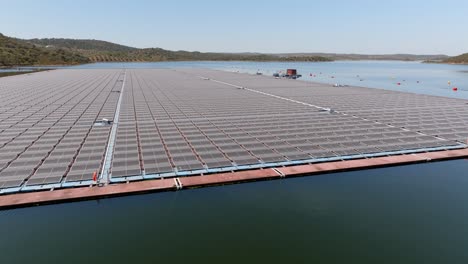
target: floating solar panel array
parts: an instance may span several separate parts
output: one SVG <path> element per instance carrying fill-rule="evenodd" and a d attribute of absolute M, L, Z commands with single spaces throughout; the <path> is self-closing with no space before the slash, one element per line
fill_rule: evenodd
<path fill-rule="evenodd" d="M 466 143 L 468 136 L 468 102 L 465 100 L 384 90 L 358 87 L 334 87 L 326 85 L 286 80 L 276 80 L 263 76 L 246 76 L 242 74 L 234 74 L 230 73 L 198 71 L 197 74 L 213 78 L 218 78 L 230 83 L 251 88 L 260 91 L 318 106 L 330 108 L 344 113 L 373 121 L 391 125 L 426 134 L 460 142 Z"/>
<path fill-rule="evenodd" d="M 108 139 L 109 128 L 103 127 L 95 127 L 94 123 L 102 117 L 113 117 L 115 110 L 115 102 L 119 97 L 110 92 L 118 85 L 118 81 L 122 74 L 122 70 L 99 70 L 95 71 L 77 70 L 61 70 L 4 78 L 0 78 L 0 188 L 7 188 L 51 184 L 72 181 L 91 180 L 95 171 L 99 171 Z"/>
<path fill-rule="evenodd" d="M 206 72 L 200 71 L 196 74 L 222 79 L 227 82 L 251 88 L 256 90 L 299 101 L 329 108 L 362 118 L 426 134 L 460 142 L 466 143 L 468 138 L 468 102 L 465 100 L 384 90 L 358 87 L 335 87 L 298 81 L 282 80 L 276 80 L 263 76 L 251 76 L 245 77 L 245 75 L 220 72 Z"/>
<path fill-rule="evenodd" d="M 357 87 L 336 87 L 291 80 L 278 80 L 267 77 L 198 69 L 177 70 L 161 69 L 117 70 L 59 70 L 0 79 L 0 192 L 6 188 L 35 188 L 59 185 L 63 187 L 90 183 L 103 170 L 104 162 L 109 161 L 111 181 L 164 177 L 296 164 L 464 147 L 468 130 L 468 101 Z M 119 122 L 113 123 L 116 116 Z"/>
<path fill-rule="evenodd" d="M 113 180 L 130 176 L 153 175 L 182 175 L 267 166 L 287 165 L 347 158 L 406 152 L 417 152 L 432 149 L 441 149 L 462 146 L 452 138 L 441 138 L 429 133 L 422 133 L 417 129 L 406 129 L 396 124 L 392 125 L 352 112 L 378 108 L 384 111 L 388 109 L 410 108 L 425 109 L 436 106 L 441 108 L 455 102 L 466 109 L 466 101 L 354 87 L 333 87 L 289 80 L 278 80 L 266 77 L 206 70 L 127 70 L 127 81 L 118 130 L 112 169 Z M 336 112 L 324 111 L 308 104 L 340 110 Z M 249 89 L 265 93 L 253 92 Z"/>

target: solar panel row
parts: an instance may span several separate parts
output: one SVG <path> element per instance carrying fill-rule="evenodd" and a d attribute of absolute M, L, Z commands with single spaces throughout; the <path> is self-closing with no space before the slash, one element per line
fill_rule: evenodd
<path fill-rule="evenodd" d="M 96 120 L 102 117 L 113 116 L 118 97 L 112 96 L 110 92 L 115 85 L 121 74 L 120 70 L 85 71 L 79 70 L 60 70 L 25 76 L 20 76 L 9 78 L 3 78 L 0 82 L 0 104 L 4 106 L 0 112 L 0 150 L 2 154 L 0 160 L 0 188 L 17 187 L 23 184 L 30 185 L 59 183 L 64 180 L 71 181 L 91 179 L 94 171 L 100 170 L 100 164 L 108 139 L 108 128 L 101 128 L 93 127 Z"/>
<path fill-rule="evenodd" d="M 389 91 L 348 87 L 339 89 L 301 82 L 274 80 L 262 77 L 203 70 L 139 70 L 128 72 L 125 95 L 127 95 L 122 106 L 126 129 L 119 126 L 117 138 L 132 138 L 132 144 L 117 140 L 116 147 L 131 146 L 131 158 L 135 167 L 139 166 L 146 174 L 180 171 L 188 171 L 265 163 L 365 154 L 456 145 L 453 141 L 439 139 L 385 124 L 348 115 L 324 113 L 313 107 L 286 101 L 203 79 L 197 76 L 208 74 L 210 78 L 246 87 L 252 87 L 264 91 L 279 91 L 278 95 L 288 97 L 291 91 L 299 95 L 301 99 L 314 97 L 316 93 L 324 95 L 319 102 L 326 107 L 333 105 L 330 101 L 339 92 L 352 98 L 370 94 L 377 97 Z M 394 105 L 416 104 L 420 107 L 431 107 L 436 100 L 448 100 L 437 105 L 451 104 L 454 100 L 450 99 L 396 93 L 391 97 L 383 100 L 395 100 Z M 120 177 L 127 173 L 113 173 L 112 177 Z M 365 109 L 357 100 L 355 107 Z M 135 169 L 134 174 L 141 173 Z M 128 165 L 118 163 L 123 167 Z"/>

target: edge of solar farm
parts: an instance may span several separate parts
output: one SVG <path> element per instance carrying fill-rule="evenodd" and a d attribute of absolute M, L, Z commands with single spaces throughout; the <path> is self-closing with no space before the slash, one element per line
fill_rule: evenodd
<path fill-rule="evenodd" d="M 439 156 L 443 159 L 448 158 L 465 158 L 464 154 L 457 156 L 458 152 L 450 152 L 456 150 L 462 150 L 467 148 L 468 146 L 463 144 L 458 145 L 429 148 L 413 149 L 397 151 L 380 152 L 376 153 L 344 156 L 320 158 L 303 160 L 263 163 L 249 165 L 197 170 L 192 171 L 170 172 L 158 174 L 147 174 L 118 177 L 110 177 L 108 184 L 97 180 L 91 180 L 71 182 L 64 182 L 56 184 L 52 184 L 24 186 L 13 188 L 7 188 L 0 190 L 0 195 L 48 190 L 51 191 L 66 188 L 74 188 L 86 186 L 104 186 L 110 184 L 128 183 L 138 181 L 161 179 L 184 177 L 202 176 L 207 175 L 215 175 L 227 173 L 234 173 L 240 171 L 248 172 L 253 170 L 286 168 L 306 165 L 325 164 L 342 161 L 361 160 L 366 160 L 385 157 L 399 157 L 403 156 L 433 153 L 438 153 L 434 158 L 428 158 L 423 161 L 437 160 Z M 447 158 L 441 153 L 447 152 Z"/>
<path fill-rule="evenodd" d="M 365 159 L 358 159 L 335 161 L 320 163 L 258 169 L 202 175 L 197 175 L 189 177 L 159 178 L 159 179 L 130 181 L 123 183 L 100 186 L 96 184 L 92 184 L 87 187 L 65 188 L 52 191 L 44 191 L 17 193 L 0 196 L 0 209 L 10 209 L 35 206 L 92 200 L 149 193 L 163 192 L 214 186 L 269 180 L 279 180 L 285 178 L 322 175 L 329 173 L 380 168 L 385 167 L 434 162 L 457 159 L 468 158 L 468 148 L 461 149 L 405 154 L 394 156 L 384 156 Z"/>

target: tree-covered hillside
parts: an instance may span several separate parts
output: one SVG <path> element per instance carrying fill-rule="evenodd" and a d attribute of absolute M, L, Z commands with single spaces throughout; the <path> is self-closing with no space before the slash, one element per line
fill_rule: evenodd
<path fill-rule="evenodd" d="M 461 55 L 453 57 L 452 57 L 443 61 L 445 63 L 462 64 L 468 64 L 468 53 L 466 53 Z"/>
<path fill-rule="evenodd" d="M 0 67 L 29 65 L 64 65 L 88 63 L 90 60 L 86 57 L 76 52 L 60 48 L 45 48 L 20 40 L 4 36 L 4 35 L 0 33 Z"/>
<path fill-rule="evenodd" d="M 181 51 L 172 51 L 159 48 L 149 48 L 141 49 L 125 46 L 104 41 L 94 40 L 70 39 L 53 39 L 31 39 L 26 41 L 47 48 L 60 48 L 79 53 L 86 57 L 93 62 L 148 62 L 171 61 L 263 61 L 331 61 L 331 59 L 320 56 L 293 56 L 289 57 L 272 55 L 258 54 L 213 53 L 208 53 Z"/>
<path fill-rule="evenodd" d="M 39 39 L 34 39 L 25 40 L 27 42 L 43 46 L 63 48 L 79 50 L 88 50 L 110 52 L 127 52 L 132 51 L 138 49 L 130 47 L 109 42 L 105 41 L 97 40 L 68 39 L 60 38 L 49 38 Z"/>

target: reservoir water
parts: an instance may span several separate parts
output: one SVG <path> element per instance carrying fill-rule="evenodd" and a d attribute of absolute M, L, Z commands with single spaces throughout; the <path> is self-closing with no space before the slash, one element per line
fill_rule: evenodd
<path fill-rule="evenodd" d="M 450 161 L 330 174 L 325 175 L 170 192 L 20 209 L 0 211 L 0 233 L 1 263 L 239 263 L 468 263 L 468 160 Z M 271 74 L 276 71 L 296 67 L 306 80 L 364 86 L 468 99 L 468 67 L 408 62 L 275 63 L 221 62 L 173 62 L 167 63 L 94 64 L 79 66 L 89 68 L 125 67 L 153 67 L 174 68 L 199 67 L 242 72 Z M 452 91 L 454 84 L 460 89 L 456 92 Z"/>
<path fill-rule="evenodd" d="M 418 62 L 384 61 L 338 61 L 334 62 L 306 63 L 288 62 L 284 63 L 272 62 L 173 62 L 151 63 L 99 63 L 76 66 L 78 68 L 191 68 L 205 68 L 253 74 L 259 72 L 266 75 L 271 75 L 276 72 L 281 71 L 285 72 L 289 68 L 296 68 L 299 74 L 303 74 L 302 80 L 333 84 L 362 86 L 367 87 L 393 90 L 458 98 L 468 99 L 468 65 L 429 64 Z M 457 92 L 452 91 L 454 87 L 458 88 Z"/>

